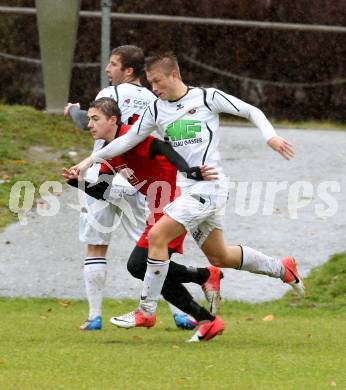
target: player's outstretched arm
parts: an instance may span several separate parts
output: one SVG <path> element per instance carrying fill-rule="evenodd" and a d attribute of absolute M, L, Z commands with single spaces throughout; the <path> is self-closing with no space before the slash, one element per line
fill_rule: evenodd
<path fill-rule="evenodd" d="M 90 156 L 80 162 L 69 169 L 74 170 L 81 176 L 85 173 L 88 168 L 94 164 L 92 163 L 102 162 L 105 160 L 109 160 L 114 157 L 122 154 L 131 149 L 146 138 L 146 135 L 139 135 L 130 131 L 124 135 L 117 138 L 105 147 L 95 152 Z"/>
<path fill-rule="evenodd" d="M 294 157 L 294 150 L 292 145 L 285 139 L 277 135 L 275 130 L 263 112 L 259 109 L 235 97 L 218 90 L 215 90 L 212 96 L 210 104 L 216 112 L 225 112 L 242 117 L 246 118 L 250 121 L 260 130 L 268 145 L 286 159 L 289 160 Z"/>
<path fill-rule="evenodd" d="M 99 178 L 98 182 L 94 183 L 91 183 L 80 178 L 76 172 L 76 171 L 72 169 L 68 169 L 64 168 L 63 171 L 63 176 L 67 184 L 73 187 L 83 190 L 87 194 L 95 198 L 95 199 L 107 201 L 111 187 L 111 185 L 114 175 L 103 174 Z"/>
<path fill-rule="evenodd" d="M 273 127 L 263 112 L 258 108 L 222 91 L 218 90 L 211 89 L 209 93 L 209 103 L 213 111 L 220 113 L 227 113 L 248 119 L 251 122 L 261 131 L 262 135 L 267 142 L 272 138 L 277 136 L 275 129 Z"/>
<path fill-rule="evenodd" d="M 139 135 L 133 127 L 127 132 L 127 133 L 119 137 L 118 137 L 103 148 L 96 151 L 90 156 L 92 161 L 96 163 L 99 162 L 103 162 L 103 160 L 109 160 L 116 156 L 118 156 L 124 153 L 133 148 L 144 140 L 147 136 L 147 134 Z"/>
<path fill-rule="evenodd" d="M 96 199 L 106 201 L 108 200 L 111 185 L 104 182 L 90 183 L 90 182 L 83 180 L 72 179 L 66 182 L 68 184 L 73 187 L 83 190 L 86 194 L 95 198 Z"/>

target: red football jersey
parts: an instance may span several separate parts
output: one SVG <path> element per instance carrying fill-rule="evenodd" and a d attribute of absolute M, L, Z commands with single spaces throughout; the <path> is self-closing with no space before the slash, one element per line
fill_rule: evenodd
<path fill-rule="evenodd" d="M 177 171 L 175 166 L 169 162 L 165 156 L 157 155 L 152 159 L 150 157 L 150 146 L 155 138 L 149 135 L 146 139 L 132 149 L 120 156 L 115 157 L 105 163 L 101 163 L 100 174 L 108 174 L 116 172 L 121 173 L 126 180 L 146 196 L 148 202 L 148 206 L 151 211 L 155 213 L 155 221 L 160 216 L 156 214 L 161 214 L 164 206 L 174 200 L 176 193 L 176 177 Z M 131 127 L 123 124 L 118 129 L 117 137 L 125 134 Z"/>

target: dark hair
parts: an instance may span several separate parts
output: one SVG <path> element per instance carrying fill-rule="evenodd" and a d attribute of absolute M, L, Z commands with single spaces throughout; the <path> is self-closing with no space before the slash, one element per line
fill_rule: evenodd
<path fill-rule="evenodd" d="M 172 52 L 163 52 L 165 53 L 158 54 L 148 57 L 145 61 L 145 71 L 149 71 L 156 66 L 158 66 L 162 69 L 165 74 L 169 74 L 174 70 L 178 71 L 179 78 L 180 76 L 180 71 L 177 56 Z"/>
<path fill-rule="evenodd" d="M 89 108 L 95 108 L 100 110 L 108 119 L 113 116 L 117 116 L 117 120 L 116 124 L 119 125 L 121 124 L 121 112 L 117 104 L 114 99 L 107 97 L 103 97 L 98 99 L 91 102 L 89 106 Z"/>
<path fill-rule="evenodd" d="M 116 48 L 111 51 L 111 55 L 116 55 L 120 57 L 121 62 L 122 66 L 122 70 L 129 68 L 133 68 L 133 74 L 137 77 L 141 77 L 144 67 L 144 53 L 142 49 L 136 46 L 132 45 L 124 45 Z"/>

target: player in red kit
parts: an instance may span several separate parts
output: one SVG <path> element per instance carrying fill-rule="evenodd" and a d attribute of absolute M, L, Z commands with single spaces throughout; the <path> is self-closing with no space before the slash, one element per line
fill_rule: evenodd
<path fill-rule="evenodd" d="M 162 215 L 164 206 L 173 201 L 177 193 L 176 182 L 177 168 L 191 178 L 198 180 L 213 178 L 213 171 L 205 167 L 189 167 L 183 158 L 178 155 L 169 144 L 153 137 L 149 136 L 132 150 L 101 164 L 99 181 L 94 184 L 77 180 L 76 172 L 72 170 L 65 170 L 64 176 L 71 185 L 80 187 L 82 183 L 87 194 L 99 199 L 111 201 L 109 192 L 110 186 L 114 173 L 120 173 L 135 187 L 146 196 L 150 213 L 147 219 L 147 227 L 138 241 L 130 256 L 128 263 L 128 268 L 131 274 L 137 278 L 143 279 L 146 268 L 148 249 L 147 233 Z M 215 312 L 219 297 L 219 287 L 222 274 L 216 267 L 200 268 L 186 267 L 172 262 L 167 277 L 161 292 L 166 300 L 193 317 L 198 321 L 212 321 L 215 317 L 196 302 L 187 290 L 181 283 L 195 282 L 201 285 L 209 299 L 211 310 Z M 94 138 L 106 140 L 105 145 L 115 138 L 124 134 L 129 130 L 130 126 L 119 123 L 119 110 L 113 99 L 107 98 L 101 98 L 92 103 L 88 113 L 90 131 Z M 182 245 L 185 233 L 169 243 L 170 255 L 175 252 L 182 253 Z M 136 320 L 137 326 L 149 327 L 153 325 L 148 318 L 143 316 L 139 311 Z"/>

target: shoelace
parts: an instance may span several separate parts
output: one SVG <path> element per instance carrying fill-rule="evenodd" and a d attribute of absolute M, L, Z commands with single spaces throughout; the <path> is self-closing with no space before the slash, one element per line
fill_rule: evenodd
<path fill-rule="evenodd" d="M 130 321 L 134 319 L 135 317 L 135 315 L 136 311 L 131 311 L 133 312 L 130 312 L 121 316 L 117 317 L 120 318 L 123 320 Z"/>

